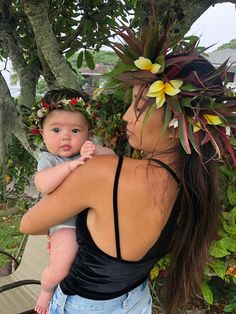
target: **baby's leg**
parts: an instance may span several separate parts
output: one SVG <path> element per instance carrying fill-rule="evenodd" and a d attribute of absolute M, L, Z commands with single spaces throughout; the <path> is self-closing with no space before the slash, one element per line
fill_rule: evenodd
<path fill-rule="evenodd" d="M 41 278 L 41 287 L 42 289 L 39 298 L 35 307 L 35 311 L 40 314 L 44 314 L 48 313 L 49 302 L 53 294 L 55 288 L 60 282 L 68 273 L 76 255 L 78 248 L 76 241 L 75 230 L 74 228 L 65 228 L 55 231 L 50 237 L 50 247 L 49 264 L 43 271 Z"/>

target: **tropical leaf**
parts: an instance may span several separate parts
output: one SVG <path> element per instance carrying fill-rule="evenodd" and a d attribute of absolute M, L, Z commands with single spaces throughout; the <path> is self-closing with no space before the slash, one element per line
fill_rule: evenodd
<path fill-rule="evenodd" d="M 230 254 L 224 246 L 220 241 L 214 241 L 212 245 L 209 252 L 210 255 L 216 258 L 220 258 L 226 256 Z"/>
<path fill-rule="evenodd" d="M 156 64 L 157 63 L 161 65 L 161 67 L 158 72 L 159 73 L 163 73 L 163 72 L 165 68 L 165 57 L 166 56 L 163 55 L 159 56 L 154 60 Z"/>
<path fill-rule="evenodd" d="M 236 225 L 228 225 L 228 224 L 224 222 L 223 225 L 224 230 L 228 232 L 229 234 L 236 235 Z"/>
<path fill-rule="evenodd" d="M 213 303 L 213 294 L 209 286 L 206 282 L 203 282 L 200 287 L 201 288 L 201 292 L 203 297 L 207 303 L 212 305 Z"/>
<path fill-rule="evenodd" d="M 136 67 L 133 65 L 127 64 L 121 63 L 123 64 L 119 64 L 117 67 L 113 68 L 110 72 L 104 74 L 103 76 L 106 77 L 116 77 L 125 71 L 129 71 L 133 69 L 134 68 Z"/>
<path fill-rule="evenodd" d="M 227 268 L 224 262 L 224 261 L 218 259 L 214 261 L 211 265 L 211 266 L 215 272 L 217 276 L 218 276 L 223 279 L 224 279 L 226 270 L 227 270 Z"/>
<path fill-rule="evenodd" d="M 167 102 L 165 113 L 164 121 L 163 126 L 161 132 L 161 137 L 164 134 L 168 127 L 173 115 L 171 109 L 170 105 Z"/>
<path fill-rule="evenodd" d="M 192 92 L 197 90 L 196 86 L 195 86 L 191 84 L 184 84 L 180 87 L 181 91 L 187 91 Z"/>
<path fill-rule="evenodd" d="M 188 135 L 187 124 L 186 119 L 183 113 L 180 113 L 178 121 L 179 121 L 178 132 L 181 143 L 183 147 L 187 154 L 191 154 L 191 150 L 189 142 Z"/>
<path fill-rule="evenodd" d="M 178 114 L 182 113 L 182 111 L 179 100 L 178 95 L 171 96 L 167 95 L 166 96 L 166 102 L 170 105 L 172 110 L 174 113 L 180 115 Z"/>
<path fill-rule="evenodd" d="M 180 105 L 181 107 L 185 107 L 192 108 L 191 99 L 192 98 L 186 97 L 182 97 L 179 99 Z"/>
<path fill-rule="evenodd" d="M 123 53 L 118 50 L 118 49 L 113 46 L 113 44 L 110 44 L 110 46 L 122 61 L 126 64 L 132 64 L 133 62 L 133 60 Z"/>
<path fill-rule="evenodd" d="M 223 244 L 226 249 L 232 252 L 236 252 L 236 240 L 231 238 L 232 237 L 226 237 L 224 238 L 223 238 L 220 240 L 222 244 Z"/>
<path fill-rule="evenodd" d="M 139 85 L 145 85 L 143 84 L 153 83 L 151 82 L 155 81 L 155 76 L 149 71 L 143 71 L 139 70 L 141 71 L 128 71 L 119 75 L 118 75 L 117 79 L 130 83 L 132 85 L 136 85 L 137 82 L 139 82 Z"/>

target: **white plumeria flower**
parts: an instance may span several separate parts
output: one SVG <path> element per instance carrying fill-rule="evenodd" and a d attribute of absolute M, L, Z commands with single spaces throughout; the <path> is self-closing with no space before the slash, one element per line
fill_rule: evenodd
<path fill-rule="evenodd" d="M 171 120 L 169 124 L 169 127 L 173 126 L 175 128 L 179 127 L 178 126 L 178 120 L 179 119 L 175 118 Z"/>

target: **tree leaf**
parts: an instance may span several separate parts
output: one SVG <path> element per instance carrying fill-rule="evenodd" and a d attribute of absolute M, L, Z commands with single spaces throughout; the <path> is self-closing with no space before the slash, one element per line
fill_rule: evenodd
<path fill-rule="evenodd" d="M 228 232 L 230 234 L 236 235 L 236 225 L 227 225 L 224 221 L 223 226 L 224 230 Z"/>
<path fill-rule="evenodd" d="M 234 311 L 235 309 L 236 311 L 236 303 L 231 303 L 233 304 L 230 304 L 224 307 L 223 311 L 227 313 L 233 313 Z"/>
<path fill-rule="evenodd" d="M 226 238 L 222 238 L 220 241 L 224 246 L 226 249 L 232 252 L 236 252 L 236 240 L 230 237 L 224 237 Z"/>
<path fill-rule="evenodd" d="M 201 288 L 201 292 L 203 297 L 207 303 L 212 305 L 213 303 L 213 296 L 212 292 L 210 288 L 206 282 L 203 282 L 200 287 Z"/>
<path fill-rule="evenodd" d="M 223 257 L 230 254 L 224 246 L 220 241 L 215 241 L 212 245 L 210 249 L 209 254 L 214 257 L 217 258 Z"/>
<path fill-rule="evenodd" d="M 78 49 L 76 48 L 72 48 L 70 49 L 65 53 L 66 59 L 69 59 L 73 54 L 74 56 L 75 51 L 76 53 Z"/>
<path fill-rule="evenodd" d="M 234 218 L 236 218 L 236 205 L 230 212 L 231 216 Z"/>
<path fill-rule="evenodd" d="M 225 264 L 222 260 L 218 260 L 218 259 L 214 261 L 211 265 L 211 266 L 215 272 L 217 276 L 223 279 L 224 279 L 226 270 L 227 270 Z"/>
<path fill-rule="evenodd" d="M 78 69 L 81 68 L 83 61 L 84 54 L 82 50 L 78 55 L 77 58 L 76 65 Z"/>
<path fill-rule="evenodd" d="M 85 50 L 84 53 L 85 59 L 88 66 L 91 70 L 94 70 L 95 69 L 95 65 L 92 54 L 87 50 Z"/>

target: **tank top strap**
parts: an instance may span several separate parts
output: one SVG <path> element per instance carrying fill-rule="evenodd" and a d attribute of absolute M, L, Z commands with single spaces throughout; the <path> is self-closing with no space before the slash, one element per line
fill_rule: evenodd
<path fill-rule="evenodd" d="M 123 161 L 123 156 L 119 156 L 118 163 L 117 167 L 114 181 L 113 194 L 113 208 L 114 218 L 115 236 L 116 246 L 117 258 L 120 259 L 121 259 L 120 239 L 119 228 L 119 223 L 118 208 L 117 197 L 118 189 L 118 185 L 121 169 Z"/>
<path fill-rule="evenodd" d="M 152 158 L 148 159 L 157 163 L 167 170 L 170 173 L 177 183 L 180 189 L 181 185 L 182 187 L 181 181 L 174 171 L 172 170 L 170 166 L 167 165 L 167 164 L 160 160 Z"/>

